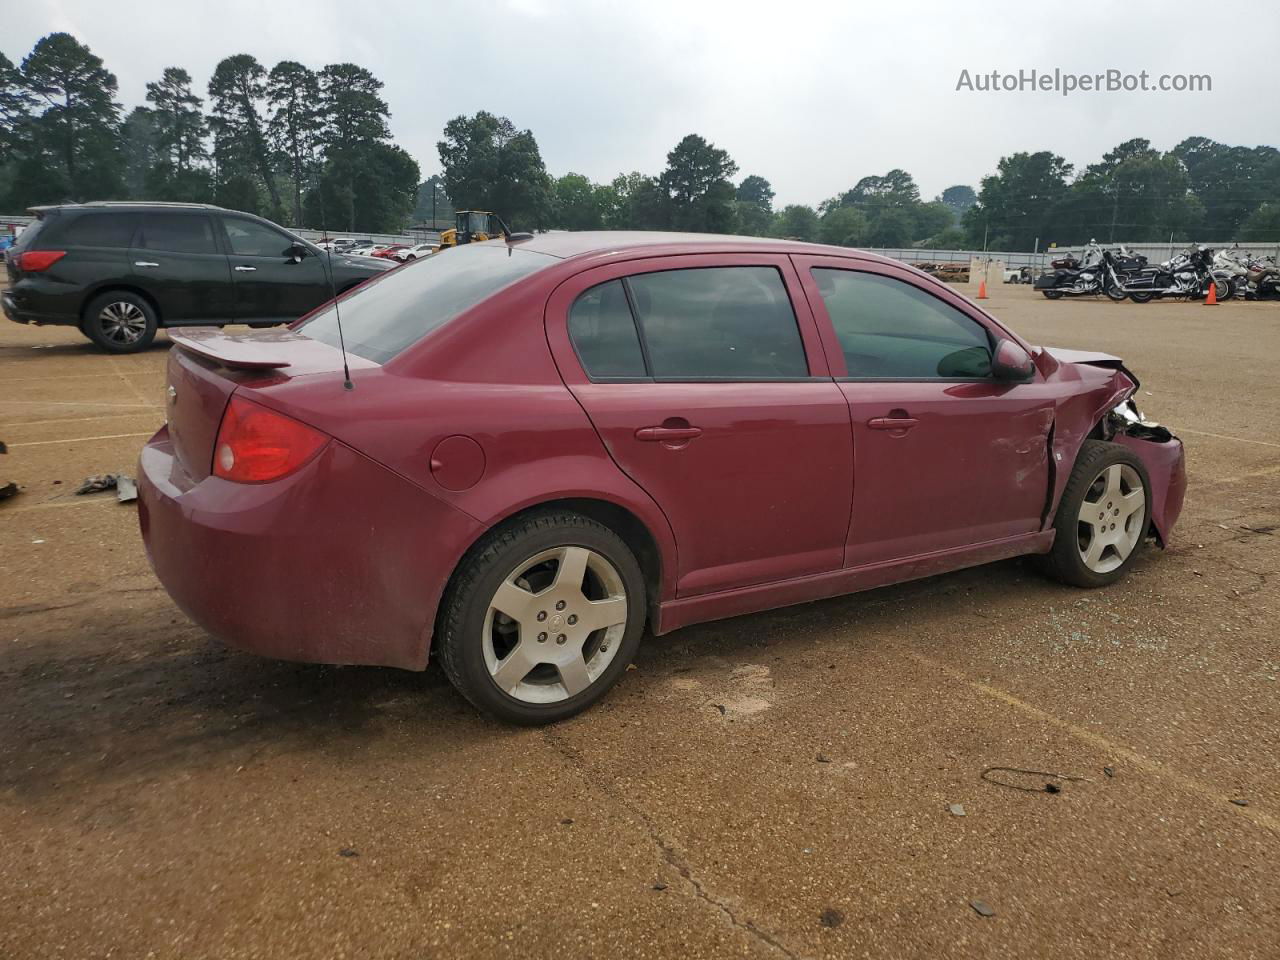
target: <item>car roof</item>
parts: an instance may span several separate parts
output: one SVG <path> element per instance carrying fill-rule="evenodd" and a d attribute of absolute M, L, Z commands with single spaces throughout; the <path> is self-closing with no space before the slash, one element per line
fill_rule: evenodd
<path fill-rule="evenodd" d="M 520 248 L 563 259 L 630 252 L 662 254 L 750 252 L 844 257 L 890 263 L 895 262 L 881 256 L 850 248 L 775 238 L 698 233 L 655 231 L 559 231 L 537 234 L 528 239 L 513 239 L 512 244 Z M 488 243 L 503 243 L 500 238 Z"/>

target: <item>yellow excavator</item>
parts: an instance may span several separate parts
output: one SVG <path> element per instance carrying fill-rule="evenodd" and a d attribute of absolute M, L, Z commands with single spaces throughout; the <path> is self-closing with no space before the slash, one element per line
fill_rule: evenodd
<path fill-rule="evenodd" d="M 437 251 L 463 244 L 482 241 L 501 236 L 510 236 L 510 231 L 504 221 L 496 214 L 490 211 L 474 210 L 458 210 L 456 212 L 455 226 L 442 231 L 439 245 Z"/>

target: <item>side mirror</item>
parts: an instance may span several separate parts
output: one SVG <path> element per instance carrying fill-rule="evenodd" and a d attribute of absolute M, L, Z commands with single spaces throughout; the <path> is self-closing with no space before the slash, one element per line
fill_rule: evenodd
<path fill-rule="evenodd" d="M 991 364 L 992 375 L 996 380 L 1016 383 L 1029 381 L 1034 377 L 1035 368 L 1032 358 L 1023 347 L 1011 340 L 1002 339 L 997 342 Z"/>
<path fill-rule="evenodd" d="M 297 263 L 301 262 L 304 257 L 308 255 L 308 250 L 305 244 L 294 241 L 286 251 L 290 262 Z"/>

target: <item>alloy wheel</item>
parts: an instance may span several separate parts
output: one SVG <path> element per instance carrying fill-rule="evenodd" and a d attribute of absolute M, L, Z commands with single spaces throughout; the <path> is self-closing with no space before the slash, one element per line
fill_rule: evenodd
<path fill-rule="evenodd" d="M 138 342 L 145 333 L 147 324 L 146 316 L 136 304 L 126 301 L 116 301 L 106 305 L 99 313 L 98 322 L 105 338 L 120 345 L 130 345 Z"/>
<path fill-rule="evenodd" d="M 483 656 L 492 681 L 512 698 L 528 703 L 555 703 L 583 692 L 604 673 L 618 653 L 628 620 L 628 600 L 622 577 L 612 563 L 600 553 L 582 546 L 565 546 L 543 551 L 521 562 L 500 584 L 489 604 L 483 627 Z"/>
<path fill-rule="evenodd" d="M 1077 543 L 1081 558 L 1088 569 L 1096 573 L 1108 573 L 1120 567 L 1132 553 L 1142 538 L 1146 504 L 1146 493 L 1139 473 L 1130 464 L 1114 463 L 1103 468 L 1090 485 L 1079 510 L 1077 529 Z"/>

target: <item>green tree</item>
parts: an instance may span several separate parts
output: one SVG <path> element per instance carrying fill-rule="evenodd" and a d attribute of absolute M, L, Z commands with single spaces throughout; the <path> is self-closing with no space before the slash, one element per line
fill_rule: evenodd
<path fill-rule="evenodd" d="M 996 173 L 982 179 L 978 203 L 964 215 L 964 224 L 972 245 L 980 249 L 986 234 L 987 248 L 999 250 L 1031 250 L 1038 237 L 1043 247 L 1047 240 L 1058 239 L 1053 235 L 1057 215 L 1067 192 L 1066 180 L 1073 167 L 1061 157 L 1045 151 L 1032 154 L 1021 152 L 1000 159 Z"/>
<path fill-rule="evenodd" d="M 1263 242 L 1280 244 L 1280 201 L 1273 200 L 1263 204 L 1249 216 L 1240 229 L 1238 239 L 1248 242 Z"/>
<path fill-rule="evenodd" d="M 1205 210 L 1201 228 L 1206 238 L 1223 240 L 1234 237 L 1240 227 L 1254 211 L 1280 193 L 1280 152 L 1275 147 L 1265 146 L 1254 147 L 1230 146 L 1202 137 L 1190 137 L 1175 146 L 1171 152 L 1186 168 L 1190 186 Z"/>
<path fill-rule="evenodd" d="M 445 124 L 444 139 L 437 144 L 447 192 L 459 208 L 489 209 L 501 215 L 508 223 L 540 227 L 547 223 L 551 214 L 553 189 L 534 136 L 529 130 L 518 130 L 509 119 L 481 111 L 473 117 L 459 116 Z"/>
<path fill-rule="evenodd" d="M 667 156 L 667 166 L 658 181 L 670 200 L 672 225 L 675 229 L 704 232 L 726 232 L 732 230 L 736 212 L 734 205 L 736 192 L 729 180 L 739 169 L 725 150 L 719 149 L 697 134 L 689 134 L 680 141 Z"/>
<path fill-rule="evenodd" d="M 207 126 L 201 110 L 202 100 L 192 92 L 190 75 L 182 68 L 168 67 L 163 72 L 161 80 L 146 84 L 146 100 L 152 104 L 152 125 L 156 145 L 168 166 L 177 174 L 184 173 L 207 155 L 204 142 Z"/>
<path fill-rule="evenodd" d="M 818 238 L 820 230 L 820 221 L 817 213 L 813 208 L 806 205 L 788 205 L 776 215 L 771 232 L 773 236 L 804 241 L 812 241 Z"/>
<path fill-rule="evenodd" d="M 852 206 L 841 206 L 837 204 L 828 207 L 821 218 L 819 233 L 821 242 L 833 245 L 852 247 L 865 245 L 868 227 L 866 214 L 860 209 Z"/>
<path fill-rule="evenodd" d="M 399 146 L 376 142 L 362 145 L 358 150 L 338 151 L 327 160 L 314 186 L 304 197 L 304 216 L 312 225 L 355 232 L 399 232 L 407 226 L 417 202 L 420 171 L 416 162 Z"/>
<path fill-rule="evenodd" d="M 882 176 L 865 176 L 851 189 L 842 196 L 841 201 L 844 205 L 862 206 L 878 209 L 888 206 L 912 208 L 920 201 L 918 188 L 910 174 L 900 169 L 894 169 Z"/>
<path fill-rule="evenodd" d="M 612 229 L 668 230 L 671 224 L 670 200 L 656 179 L 637 172 L 621 174 L 610 183 L 605 205 L 605 225 Z"/>
<path fill-rule="evenodd" d="M 0 150 L 8 151 L 14 146 L 16 130 L 29 119 L 34 99 L 26 89 L 21 73 L 4 54 L 0 52 Z"/>
<path fill-rule="evenodd" d="M 152 111 L 148 107 L 137 106 L 125 118 L 122 135 L 124 168 L 123 173 L 126 196 L 131 199 L 147 199 L 149 194 L 149 180 L 161 163 L 161 155 L 157 142 L 155 121 Z"/>
<path fill-rule="evenodd" d="M 957 223 L 957 218 L 952 208 L 942 201 L 932 201 L 928 203 L 919 204 L 911 210 L 910 236 L 915 243 L 938 234 Z"/>
<path fill-rule="evenodd" d="M 321 116 L 319 81 L 314 71 L 295 61 L 283 61 L 276 64 L 269 73 L 265 88 L 265 96 L 271 112 L 267 127 L 270 143 L 278 158 L 279 165 L 286 173 L 291 185 L 293 226 L 303 226 L 303 195 L 314 164 Z"/>
<path fill-rule="evenodd" d="M 122 160 L 119 149 L 120 106 L 116 101 L 117 79 L 89 49 L 67 33 L 53 33 L 41 39 L 21 64 L 21 83 L 35 105 L 30 120 L 22 123 L 24 143 L 19 145 L 19 162 L 13 186 L 13 201 L 23 205 L 44 201 L 103 199 L 120 193 Z"/>
<path fill-rule="evenodd" d="M 768 180 L 758 175 L 746 176 L 738 187 L 736 194 L 736 204 L 738 228 L 742 233 L 749 235 L 763 235 L 768 232 L 773 220 L 773 201 L 775 194 Z"/>
<path fill-rule="evenodd" d="M 963 216 L 965 212 L 977 202 L 977 195 L 973 188 L 967 185 L 954 185 L 945 189 L 939 197 L 938 200 L 948 206 L 953 212 L 957 220 Z"/>
<path fill-rule="evenodd" d="M 599 188 L 583 175 L 569 172 L 556 180 L 554 185 L 555 203 L 555 223 L 563 229 L 576 230 L 587 230 L 600 229 L 603 225 L 606 199 Z"/>
<path fill-rule="evenodd" d="M 887 206 L 873 212 L 869 222 L 866 237 L 868 246 L 879 247 L 906 247 L 912 243 L 914 225 L 913 211 L 908 208 L 893 206 Z"/>
<path fill-rule="evenodd" d="M 266 91 L 267 72 L 250 54 L 239 54 L 224 59 L 217 64 L 208 86 L 213 112 L 210 125 L 215 137 L 215 158 L 219 181 L 254 176 L 270 197 L 272 216 L 280 217 L 282 209 L 281 195 L 275 178 L 263 114 Z M 236 193 L 242 192 L 242 187 L 237 187 Z"/>
<path fill-rule="evenodd" d="M 430 223 L 434 229 L 441 224 L 450 225 L 454 219 L 454 207 L 444 187 L 443 178 L 438 175 L 433 175 L 419 185 L 417 203 L 413 212 L 414 223 Z"/>

